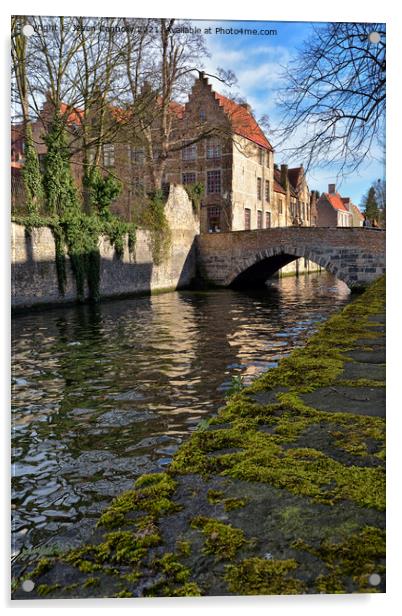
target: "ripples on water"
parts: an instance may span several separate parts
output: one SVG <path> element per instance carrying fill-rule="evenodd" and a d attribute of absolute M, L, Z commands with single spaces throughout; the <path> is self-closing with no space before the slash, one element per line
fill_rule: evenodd
<path fill-rule="evenodd" d="M 176 449 L 201 419 L 218 411 L 233 376 L 242 375 L 245 383 L 274 365 L 314 331 L 315 325 L 349 300 L 347 286 L 326 274 L 273 281 L 265 290 L 247 293 L 229 290 L 198 292 L 183 291 L 148 297 L 109 302 L 96 306 L 61 308 L 16 317 L 13 321 L 13 393 L 12 398 L 13 464 L 13 552 L 54 541 L 61 545 L 75 545 L 84 540 L 94 523 L 94 519 L 115 495 L 130 487 L 139 473 L 160 471 L 167 465 Z"/>

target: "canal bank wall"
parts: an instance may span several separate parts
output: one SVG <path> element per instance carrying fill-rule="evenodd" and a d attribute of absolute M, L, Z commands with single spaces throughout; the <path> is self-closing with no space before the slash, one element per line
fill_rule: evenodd
<path fill-rule="evenodd" d="M 149 232 L 137 229 L 135 251 L 130 255 L 126 239 L 123 256 L 119 257 L 107 237 L 99 237 L 100 261 L 100 298 L 110 298 L 134 294 L 149 293 L 188 286 L 196 273 L 196 256 L 195 239 L 199 232 L 199 220 L 185 191 L 181 186 L 172 186 L 165 208 L 165 212 L 171 232 L 172 239 L 167 257 L 158 267 L 153 263 Z M 11 301 L 13 309 L 22 309 L 36 306 L 71 303 L 76 301 L 76 286 L 68 256 L 66 254 L 66 269 L 67 277 L 64 296 L 59 293 L 57 277 L 55 243 L 51 230 L 46 227 L 34 228 L 29 234 L 23 226 L 12 223 L 11 236 Z M 88 298 L 89 292 L 87 287 L 85 294 Z"/>
<path fill-rule="evenodd" d="M 237 386 L 215 417 L 203 422 L 181 446 L 165 472 L 142 475 L 131 489 L 118 496 L 100 515 L 91 542 L 58 555 L 21 562 L 15 568 L 14 598 L 58 598 L 300 594 L 385 592 L 385 282 L 383 277 L 371 285 L 368 290 L 321 325 L 309 341 L 245 388 Z M 22 589 L 23 578 L 35 583 L 29 597 Z"/>

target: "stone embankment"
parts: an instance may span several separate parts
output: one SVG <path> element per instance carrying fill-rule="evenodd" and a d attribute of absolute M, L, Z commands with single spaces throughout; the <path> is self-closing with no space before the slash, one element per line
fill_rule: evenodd
<path fill-rule="evenodd" d="M 188 286 L 196 274 L 196 249 L 195 242 L 199 232 L 199 220 L 183 187 L 172 185 L 165 208 L 165 212 L 171 233 L 171 241 L 168 253 L 160 265 L 154 265 L 152 253 L 152 238 L 149 232 L 141 229 L 137 230 L 134 254 L 130 253 L 126 238 L 123 254 L 119 257 L 108 238 L 104 236 L 99 238 L 100 266 L 99 294 L 101 298 L 109 298 L 172 290 Z M 12 223 L 11 253 L 12 251 L 11 280 L 12 293 L 11 298 L 12 308 L 16 310 L 77 302 L 76 284 L 68 255 L 66 253 L 66 272 L 65 293 L 60 293 L 58 283 L 55 242 L 50 228 L 46 227 L 33 228 L 29 233 L 24 226 Z M 89 297 L 89 288 L 85 287 L 85 296 Z"/>
<path fill-rule="evenodd" d="M 380 279 L 349 305 L 326 321 L 307 343 L 247 387 L 234 392 L 217 415 L 201 425 L 179 449 L 166 473 L 141 476 L 131 490 L 116 498 L 100 517 L 91 541 L 80 548 L 20 565 L 19 578 L 14 584 L 14 598 L 113 597 L 374 592 L 385 591 L 385 553 L 385 358 L 384 279 Z M 22 592 L 22 580 L 33 580 L 35 587 L 31 593 Z"/>

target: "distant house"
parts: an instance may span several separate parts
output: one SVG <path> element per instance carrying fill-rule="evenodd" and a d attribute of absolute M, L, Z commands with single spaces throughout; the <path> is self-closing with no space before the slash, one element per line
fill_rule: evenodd
<path fill-rule="evenodd" d="M 350 210 L 351 204 L 350 199 L 342 198 L 340 194 L 336 190 L 335 184 L 329 184 L 328 188 L 328 192 L 322 194 L 318 200 L 316 205 L 317 211 L 317 226 L 324 227 L 353 227 L 353 215 Z"/>
<path fill-rule="evenodd" d="M 364 216 L 360 210 L 356 205 L 352 203 L 350 198 L 342 198 L 342 200 L 347 207 L 352 215 L 353 223 L 352 221 L 352 226 L 354 227 L 358 227 L 363 226 Z"/>

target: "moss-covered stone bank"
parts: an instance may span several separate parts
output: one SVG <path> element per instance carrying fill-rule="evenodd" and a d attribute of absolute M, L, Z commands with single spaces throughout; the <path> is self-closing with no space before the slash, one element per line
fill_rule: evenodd
<path fill-rule="evenodd" d="M 166 473 L 141 476 L 131 490 L 118 497 L 101 515 L 90 543 L 62 554 L 52 555 L 24 566 L 13 586 L 15 598 L 175 596 L 194 595 L 378 592 L 385 589 L 385 475 L 384 364 L 385 338 L 384 323 L 385 279 L 380 279 L 339 313 L 330 318 L 306 344 L 252 384 L 232 395 L 217 416 L 204 423 L 179 449 Z M 36 589 L 25 594 L 20 586 L 24 579 L 33 579 Z"/>

